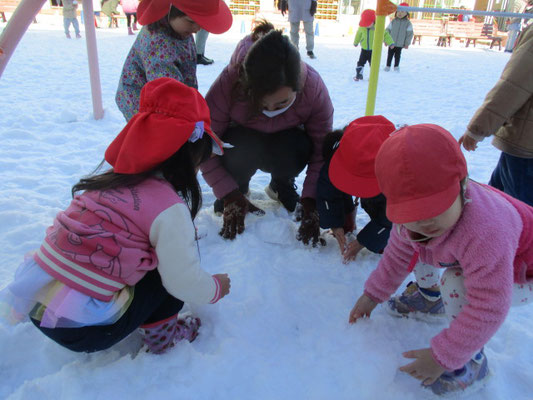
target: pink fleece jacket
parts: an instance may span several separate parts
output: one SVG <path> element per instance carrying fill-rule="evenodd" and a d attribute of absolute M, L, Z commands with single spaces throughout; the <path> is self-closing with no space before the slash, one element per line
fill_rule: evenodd
<path fill-rule="evenodd" d="M 365 294 L 377 302 L 387 301 L 409 274 L 408 266 L 415 252 L 419 253 L 420 261 L 439 268 L 460 267 L 463 271 L 468 303 L 448 327 L 431 339 L 431 346 L 434 357 L 439 364 L 448 370 L 458 369 L 466 363 L 474 353 L 483 347 L 495 333 L 503 322 L 511 305 L 513 283 L 522 283 L 533 280 L 533 208 L 489 186 L 470 181 L 465 197 L 472 200 L 465 204 L 462 214 L 456 225 L 443 235 L 424 244 L 410 241 L 405 228 L 394 225 L 383 258 L 365 283 Z"/>
<path fill-rule="evenodd" d="M 333 116 L 333 106 L 327 89 L 318 72 L 308 65 L 302 62 L 301 89 L 297 94 L 295 102 L 287 111 L 275 117 L 270 118 L 261 113 L 250 117 L 249 102 L 234 98 L 234 90 L 239 77 L 238 67 L 252 43 L 248 37 L 239 42 L 231 61 L 216 79 L 207 93 L 206 98 L 211 114 L 211 127 L 216 134 L 223 139 L 225 133 L 231 122 L 266 133 L 273 133 L 302 125 L 313 142 L 313 151 L 307 169 L 302 193 L 302 197 L 316 198 L 316 184 L 320 170 L 323 164 L 322 149 L 322 142 L 325 135 L 332 130 Z M 219 157 L 213 157 L 201 165 L 201 170 L 204 178 L 211 187 L 216 197 L 221 198 L 237 188 L 237 184 L 222 165 Z"/>

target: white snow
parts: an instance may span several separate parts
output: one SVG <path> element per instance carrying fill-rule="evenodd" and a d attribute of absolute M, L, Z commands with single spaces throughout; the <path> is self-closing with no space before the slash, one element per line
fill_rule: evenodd
<path fill-rule="evenodd" d="M 262 217 L 248 215 L 245 232 L 231 243 L 218 236 L 222 221 L 212 212 L 213 195 L 202 179 L 204 206 L 195 223 L 204 237 L 200 242 L 203 267 L 211 273 L 228 272 L 232 280 L 232 293 L 215 305 L 190 307 L 204 322 L 198 338 L 194 343 L 180 343 L 170 353 L 159 356 L 136 352 L 140 345 L 137 333 L 110 350 L 88 355 L 70 352 L 45 337 L 30 322 L 13 326 L 0 322 L 0 399 L 94 399 L 105 398 L 256 399 L 417 399 L 432 397 L 417 381 L 397 370 L 408 361 L 401 356 L 402 351 L 427 347 L 430 338 L 443 327 L 389 317 L 379 306 L 370 319 L 349 326 L 348 313 L 362 290 L 365 279 L 377 264 L 380 257 L 364 250 L 350 265 L 343 265 L 335 240 L 328 236 L 326 248 L 305 248 L 295 237 L 298 226 L 286 211 L 267 197 L 263 190 L 270 180 L 268 175 L 259 172 L 251 182 L 251 199 L 268 213 Z M 66 40 L 60 27 L 37 24 L 24 36 L 0 80 L 0 290 L 8 284 L 25 253 L 38 247 L 55 214 L 70 203 L 70 187 L 99 164 L 106 148 L 125 123 L 113 99 L 121 68 L 134 38 L 105 28 L 97 32 L 105 117 L 100 121 L 93 120 L 85 40 Z M 460 138 L 469 120 L 499 76 L 510 55 L 482 48 L 439 48 L 429 43 L 402 52 L 401 73 L 381 71 L 375 113 L 384 115 L 397 124 L 437 123 Z M 485 388 L 467 398 L 472 399 L 531 399 L 533 395 L 533 306 L 512 309 L 504 325 L 485 347 L 492 375 Z M 350 37 L 316 37 L 316 60 L 305 59 L 319 71 L 328 86 L 335 108 L 334 126 L 340 128 L 355 118 L 364 115 L 369 69 L 365 68 L 365 81 L 355 83 L 351 80 L 360 49 L 352 47 Z M 206 55 L 217 60 L 212 66 L 198 68 L 198 78 L 203 95 L 223 68 L 242 34 L 235 31 L 208 39 Z M 474 153 L 466 154 L 472 179 L 487 182 L 500 154 L 487 140 Z M 368 217 L 361 211 L 357 217 L 358 227 L 363 227 Z M 303 175 L 297 180 L 301 188 Z"/>

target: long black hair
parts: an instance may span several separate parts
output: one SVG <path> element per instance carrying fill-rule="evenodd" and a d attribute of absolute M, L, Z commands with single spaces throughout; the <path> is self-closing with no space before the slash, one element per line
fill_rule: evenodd
<path fill-rule="evenodd" d="M 284 36 L 280 30 L 271 30 L 255 42 L 248 52 L 244 60 L 240 73 L 239 82 L 254 111 L 259 113 L 262 109 L 262 101 L 265 96 L 273 93 L 282 87 L 290 87 L 293 91 L 298 91 L 300 84 L 301 62 L 299 53 L 295 46 L 291 44 L 287 36 Z"/>
<path fill-rule="evenodd" d="M 201 207 L 202 203 L 202 198 L 200 185 L 197 179 L 197 169 L 200 164 L 208 159 L 212 152 L 212 141 L 209 135 L 204 134 L 202 138 L 193 143 L 187 142 L 175 153 L 170 157 L 159 165 L 148 171 L 136 174 L 125 174 L 115 173 L 112 169 L 102 173 L 98 173 L 103 163 L 103 161 L 92 174 L 83 178 L 72 187 L 72 196 L 81 191 L 101 191 L 114 189 L 119 187 L 134 186 L 157 173 L 161 173 L 166 180 L 171 184 L 176 191 L 180 193 L 190 208 L 192 218 L 194 219 Z"/>

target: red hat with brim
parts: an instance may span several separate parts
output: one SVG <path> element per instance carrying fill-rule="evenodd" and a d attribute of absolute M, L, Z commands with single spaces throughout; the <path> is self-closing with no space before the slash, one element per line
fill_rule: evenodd
<path fill-rule="evenodd" d="M 329 176 L 333 185 L 341 191 L 357 197 L 368 198 L 376 196 L 381 193 L 375 173 L 375 158 L 380 147 L 395 129 L 394 124 L 384 117 L 380 115 L 376 116 L 366 116 L 352 121 L 345 129 L 338 148 L 332 157 L 329 168 Z"/>
<path fill-rule="evenodd" d="M 359 26 L 364 27 L 369 27 L 375 22 L 376 16 L 375 11 L 370 9 L 367 9 L 362 12 L 361 17 L 359 22 Z"/>
<path fill-rule="evenodd" d="M 225 32 L 230 29 L 233 20 L 232 15 L 226 3 L 222 0 L 142 0 L 139 4 L 137 11 L 138 22 L 143 25 L 147 25 L 158 21 L 169 14 L 170 6 L 174 6 L 184 13 L 202 28 L 207 31 L 214 34 L 220 34 Z"/>
<path fill-rule="evenodd" d="M 423 220 L 433 218 L 445 212 L 453 203 L 459 194 L 460 190 L 460 182 L 467 177 L 467 168 L 466 161 L 458 143 L 450 133 L 442 127 L 431 124 L 419 124 L 405 127 L 393 133 L 389 139 L 383 143 L 377 155 L 375 164 L 376 174 L 380 187 L 387 200 L 386 214 L 390 221 L 399 224 Z"/>
<path fill-rule="evenodd" d="M 405 2 L 403 2 L 398 5 L 401 6 L 409 7 L 409 4 Z"/>
<path fill-rule="evenodd" d="M 208 134 L 212 140 L 214 154 L 223 155 L 223 143 L 210 129 L 210 113 L 206 101 L 197 90 L 171 78 L 159 78 L 145 84 L 141 91 L 139 112 L 133 116 L 124 128 L 108 147 L 105 153 L 105 159 L 113 168 L 114 172 L 125 174 L 135 174 L 150 171 L 165 161 L 178 151 L 187 141 L 194 142 L 202 137 L 204 133 Z"/>

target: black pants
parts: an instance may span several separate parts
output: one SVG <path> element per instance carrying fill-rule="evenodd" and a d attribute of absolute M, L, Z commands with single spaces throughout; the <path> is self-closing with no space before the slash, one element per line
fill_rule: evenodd
<path fill-rule="evenodd" d="M 131 18 L 133 15 L 134 19 L 134 23 L 137 23 L 137 14 L 135 13 L 126 13 L 127 23 L 127 27 L 130 27 L 131 25 Z"/>
<path fill-rule="evenodd" d="M 312 144 L 311 140 L 304 130 L 299 128 L 293 128 L 273 133 L 265 133 L 240 126 L 228 128 L 222 139 L 236 147 L 230 149 L 226 149 L 222 158 L 223 165 L 239 186 L 240 192 L 247 193 L 249 182 L 258 169 L 271 174 L 272 179 L 285 181 L 297 177 L 310 160 L 312 149 Z"/>
<path fill-rule="evenodd" d="M 366 64 L 367 60 L 370 66 L 371 64 L 372 50 L 367 50 L 361 49 L 361 51 L 359 59 L 357 63 L 358 68 L 359 67 L 363 67 Z"/>
<path fill-rule="evenodd" d="M 152 270 L 145 275 L 135 286 L 134 298 L 126 312 L 118 321 L 111 325 L 88 326 L 77 328 L 44 328 L 39 326 L 40 322 L 32 319 L 33 323 L 47 336 L 59 344 L 73 351 L 80 352 L 93 352 L 107 349 L 122 340 L 137 329 L 140 325 L 160 321 L 177 314 L 184 304 L 182 301 L 171 296 L 162 285 L 160 276 L 157 270 Z"/>
<path fill-rule="evenodd" d="M 400 63 L 400 62 L 402 47 L 394 47 L 392 50 L 389 46 L 386 64 L 389 68 L 391 65 L 391 63 L 394 56 L 394 67 L 398 67 Z"/>

